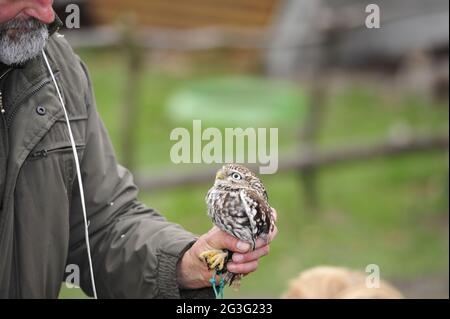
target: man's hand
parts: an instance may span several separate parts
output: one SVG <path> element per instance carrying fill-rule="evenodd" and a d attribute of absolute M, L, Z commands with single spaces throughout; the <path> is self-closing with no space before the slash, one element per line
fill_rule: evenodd
<path fill-rule="evenodd" d="M 250 251 L 250 244 L 239 240 L 214 226 L 209 232 L 201 236 L 198 240 L 183 256 L 177 267 L 177 278 L 180 288 L 187 289 L 194 289 L 206 287 L 211 285 L 209 281 L 213 272 L 209 270 L 205 262 L 199 259 L 199 256 L 202 252 L 213 249 L 227 249 L 233 252 L 232 260 L 228 262 L 227 267 L 230 272 L 242 274 L 246 275 L 256 270 L 258 266 L 259 259 L 269 253 L 269 245 L 277 233 L 276 225 L 273 231 L 269 236 L 268 242 L 259 238 L 256 242 L 256 247 L 254 251 Z M 277 218 L 275 211 L 274 218 Z"/>

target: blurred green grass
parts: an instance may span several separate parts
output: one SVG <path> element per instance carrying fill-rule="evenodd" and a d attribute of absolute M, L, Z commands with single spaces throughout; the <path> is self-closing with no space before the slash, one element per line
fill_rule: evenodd
<path fill-rule="evenodd" d="M 444 153 L 424 153 L 396 158 L 374 160 L 326 168 L 320 171 L 318 179 L 320 206 L 316 212 L 306 210 L 298 174 L 286 173 L 262 177 L 270 196 L 271 203 L 279 212 L 279 235 L 272 245 L 270 255 L 262 260 L 257 272 L 245 278 L 239 292 L 226 289 L 226 297 L 278 297 L 287 287 L 289 281 L 305 268 L 323 264 L 351 267 L 363 271 L 368 264 L 379 264 L 382 278 L 407 280 L 432 276 L 448 276 L 448 155 Z M 386 139 L 393 127 L 406 127 L 414 134 L 448 133 L 448 101 L 430 103 L 424 100 L 408 98 L 391 100 L 383 98 L 369 88 L 362 86 L 340 90 L 327 99 L 326 114 L 318 142 L 323 148 L 375 142 Z M 165 104 L 172 93 L 190 81 L 210 76 L 223 75 L 224 70 L 205 70 L 187 75 L 175 75 L 150 66 L 145 71 L 140 89 L 136 159 L 137 169 L 170 166 L 169 151 L 172 144 L 168 136 L 174 127 L 164 110 Z M 107 127 L 120 159 L 120 119 L 124 81 L 124 65 L 119 56 L 105 52 L 82 52 L 81 56 L 90 68 L 96 94 L 99 111 Z M 140 199 L 146 204 L 159 210 L 170 220 L 181 224 L 190 231 L 200 234 L 205 232 L 212 226 L 206 215 L 204 196 L 210 184 L 152 192 L 141 192 Z M 284 130 L 280 136 L 281 151 L 295 147 L 295 137 L 298 131 Z M 76 298 L 84 296 L 79 290 L 63 288 L 61 298 Z"/>

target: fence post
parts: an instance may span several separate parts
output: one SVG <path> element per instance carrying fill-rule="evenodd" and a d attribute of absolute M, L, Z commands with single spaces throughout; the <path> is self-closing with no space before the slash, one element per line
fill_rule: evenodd
<path fill-rule="evenodd" d="M 138 114 L 138 100 L 143 60 L 143 50 L 139 44 L 137 36 L 138 31 L 135 16 L 131 14 L 127 14 L 123 17 L 122 26 L 122 34 L 121 45 L 126 63 L 126 68 L 123 105 L 121 121 L 122 125 L 121 130 L 122 134 L 121 139 L 122 161 L 124 166 L 133 171 L 136 164 L 135 158 L 136 150 L 136 137 Z"/>
<path fill-rule="evenodd" d="M 302 150 L 308 154 L 313 154 L 316 150 L 317 138 L 321 128 L 324 115 L 326 111 L 326 101 L 329 90 L 329 84 L 324 76 L 329 70 L 329 64 L 334 62 L 336 53 L 335 48 L 340 33 L 332 30 L 323 34 L 324 41 L 321 49 L 317 55 L 315 64 L 312 67 L 311 81 L 312 85 L 311 92 L 309 113 L 304 124 L 301 134 Z M 300 175 L 305 197 L 305 206 L 307 210 L 317 211 L 319 207 L 319 199 L 317 183 L 318 168 L 313 166 L 307 166 L 300 171 Z"/>
<path fill-rule="evenodd" d="M 308 156 L 313 155 L 316 151 L 316 144 L 317 136 L 320 130 L 324 111 L 325 97 L 326 88 L 319 83 L 320 79 L 316 79 L 318 80 L 311 90 L 311 93 L 309 105 L 309 112 L 304 123 L 301 133 L 301 147 L 300 151 Z M 306 166 L 302 169 L 299 172 L 304 195 L 304 203 L 307 210 L 314 212 L 319 208 L 319 198 L 317 181 L 318 175 L 318 168 L 312 165 L 310 166 Z"/>

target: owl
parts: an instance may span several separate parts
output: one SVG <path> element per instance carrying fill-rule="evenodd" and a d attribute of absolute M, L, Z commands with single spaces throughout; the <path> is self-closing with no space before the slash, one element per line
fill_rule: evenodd
<path fill-rule="evenodd" d="M 208 192 L 205 199 L 207 204 L 209 217 L 217 227 L 235 237 L 250 244 L 252 250 L 254 250 L 257 238 L 268 240 L 268 236 L 274 227 L 274 221 L 272 213 L 272 209 L 268 202 L 268 196 L 264 186 L 259 178 L 247 168 L 241 165 L 235 164 L 229 164 L 222 167 L 217 173 L 213 187 Z M 218 273 L 224 273 L 224 282 L 237 288 L 243 275 L 227 272 L 226 265 L 232 256 L 232 252 L 225 250 L 210 250 L 201 253 L 199 257 L 205 261 L 210 269 L 214 270 Z"/>

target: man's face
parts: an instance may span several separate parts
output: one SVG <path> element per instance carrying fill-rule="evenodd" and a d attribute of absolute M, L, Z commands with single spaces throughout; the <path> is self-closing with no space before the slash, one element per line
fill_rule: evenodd
<path fill-rule="evenodd" d="M 0 24 L 2 24 L 16 18 L 20 18 L 24 19 L 32 17 L 41 21 L 42 23 L 47 24 L 53 22 L 54 18 L 54 13 L 52 8 L 53 0 L 0 0 Z"/>
<path fill-rule="evenodd" d="M 37 56 L 44 47 L 48 36 L 47 25 L 55 20 L 55 15 L 52 8 L 53 0 L 0 0 L 0 61 L 7 65 L 20 64 L 25 62 Z"/>

